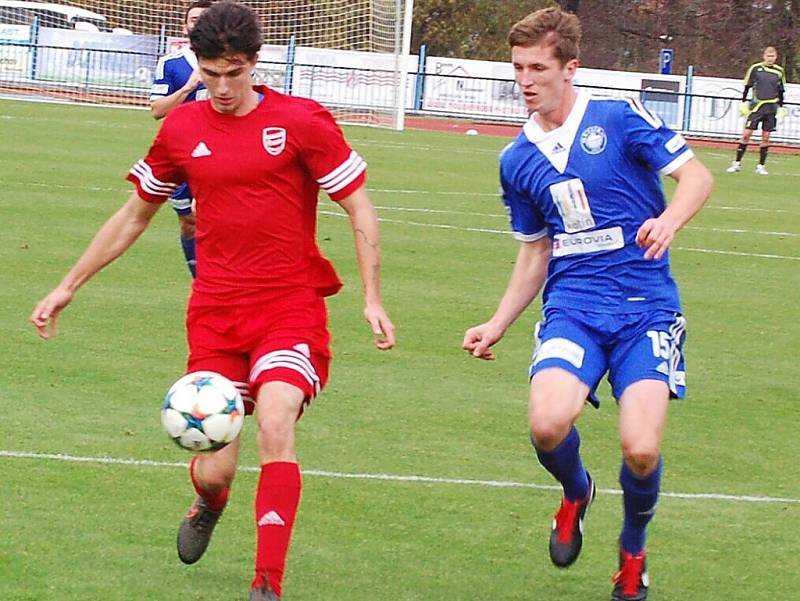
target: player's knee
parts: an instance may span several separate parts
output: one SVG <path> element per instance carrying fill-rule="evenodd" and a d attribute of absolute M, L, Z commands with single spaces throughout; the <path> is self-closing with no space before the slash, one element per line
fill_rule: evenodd
<path fill-rule="evenodd" d="M 236 462 L 223 458 L 213 457 L 210 461 L 206 461 L 199 472 L 198 477 L 203 489 L 210 491 L 218 491 L 231 486 L 236 472 Z"/>
<path fill-rule="evenodd" d="M 649 475 L 652 471 L 656 469 L 660 455 L 660 450 L 656 444 L 652 444 L 645 442 L 638 442 L 636 443 L 624 443 L 622 448 L 624 461 L 628 466 L 637 476 L 642 477 Z"/>
<path fill-rule="evenodd" d="M 273 413 L 267 413 L 259 416 L 258 421 L 259 433 L 264 440 L 268 443 L 280 444 L 283 441 L 288 439 L 292 436 L 294 429 L 294 421 L 281 414 Z"/>
<path fill-rule="evenodd" d="M 189 240 L 195 238 L 195 224 L 193 220 L 181 219 L 180 222 L 180 234 L 182 239 Z"/>
<path fill-rule="evenodd" d="M 203 487 L 205 490 L 214 491 L 221 490 L 231 486 L 235 472 L 226 470 L 224 471 L 213 471 L 206 475 L 203 480 Z"/>
<path fill-rule="evenodd" d="M 262 462 L 281 461 L 293 460 L 294 454 L 294 437 L 295 419 L 287 416 L 281 412 L 264 412 L 258 419 L 258 450 Z"/>
<path fill-rule="evenodd" d="M 572 422 L 566 422 L 559 420 L 541 418 L 534 414 L 532 414 L 530 422 L 531 443 L 537 448 L 544 451 L 549 451 L 555 449 L 562 442 L 569 432 L 572 426 Z"/>

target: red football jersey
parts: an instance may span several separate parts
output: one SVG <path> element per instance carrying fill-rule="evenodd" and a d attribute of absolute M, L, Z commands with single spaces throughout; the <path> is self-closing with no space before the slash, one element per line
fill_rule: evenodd
<path fill-rule="evenodd" d="M 196 201 L 196 229 L 197 277 L 193 285 L 194 293 L 227 301 L 280 293 L 280 289 L 307 287 L 327 296 L 336 292 L 342 286 L 331 264 L 321 255 L 316 242 L 316 210 L 319 189 L 323 188 L 334 201 L 344 199 L 366 182 L 366 162 L 349 146 L 331 114 L 316 101 L 281 94 L 264 86 L 254 87 L 264 98 L 253 111 L 243 116 L 220 114 L 206 100 L 181 105 L 169 113 L 146 157 L 135 164 L 126 178 L 137 186 L 138 195 L 148 202 L 164 203 L 180 183 L 187 182 Z"/>

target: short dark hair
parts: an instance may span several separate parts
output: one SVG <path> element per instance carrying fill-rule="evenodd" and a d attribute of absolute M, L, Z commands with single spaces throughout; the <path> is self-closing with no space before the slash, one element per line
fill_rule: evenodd
<path fill-rule="evenodd" d="M 215 0 L 195 0 L 188 5 L 184 14 L 184 24 L 188 19 L 190 11 L 196 8 L 201 8 L 206 9 L 211 7 Z"/>
<path fill-rule="evenodd" d="M 262 34 L 257 15 L 253 10 L 242 4 L 229 0 L 223 0 L 215 3 L 203 13 L 196 23 L 189 35 L 190 43 L 192 49 L 198 58 L 213 59 L 236 54 L 243 54 L 250 58 L 256 55 L 262 44 Z"/>
<path fill-rule="evenodd" d="M 581 25 L 577 16 L 555 7 L 550 7 L 533 12 L 518 22 L 511 28 L 508 39 L 510 47 L 528 47 L 540 44 L 554 47 L 554 55 L 564 66 L 568 61 L 578 58 L 581 35 Z"/>

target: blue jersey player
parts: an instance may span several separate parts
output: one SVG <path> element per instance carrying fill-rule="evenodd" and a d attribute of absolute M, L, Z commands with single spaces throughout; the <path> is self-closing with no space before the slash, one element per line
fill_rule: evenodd
<path fill-rule="evenodd" d="M 205 98 L 205 89 L 199 77 L 197 59 L 187 44 L 176 52 L 168 54 L 159 59 L 151 91 L 150 102 L 151 113 L 155 119 L 162 119 L 170 110 L 183 103 Z M 195 239 L 195 219 L 192 208 L 192 194 L 187 185 L 183 184 L 172 194 L 170 201 L 179 218 L 181 246 L 189 269 L 194 278 L 196 272 Z M 198 0 L 191 3 L 186 11 L 184 21 L 184 34 L 188 35 L 205 9 L 211 6 L 212 0 Z"/>
<path fill-rule="evenodd" d="M 554 7 L 533 12 L 512 27 L 509 37 L 515 77 L 531 115 L 517 139 L 502 153 L 500 171 L 503 195 L 520 249 L 507 289 L 492 319 L 465 332 L 463 348 L 479 359 L 494 359 L 492 347 L 543 288 L 543 318 L 536 328 L 536 346 L 530 370 L 529 422 L 532 441 L 541 464 L 563 485 L 563 498 L 550 535 L 549 549 L 552 562 L 561 568 L 573 564 L 581 550 L 584 516 L 595 495 L 595 484 L 584 467 L 579 451 L 580 441 L 575 424 L 587 399 L 596 404 L 595 389 L 606 372 L 619 407 L 622 462 L 619 479 L 623 490 L 624 521 L 619 541 L 619 572 L 614 576 L 613 601 L 640 601 L 646 598 L 649 584 L 645 559 L 645 528 L 655 512 L 662 469 L 660 446 L 670 397 L 683 397 L 685 377 L 682 349 L 685 327 L 677 288 L 669 268 L 668 249 L 677 231 L 699 211 L 712 191 L 713 179 L 682 139 L 635 100 L 594 99 L 572 87 L 577 68 L 580 25 L 577 17 Z M 678 182 L 670 203 L 666 204 L 659 176 L 668 174 Z"/>

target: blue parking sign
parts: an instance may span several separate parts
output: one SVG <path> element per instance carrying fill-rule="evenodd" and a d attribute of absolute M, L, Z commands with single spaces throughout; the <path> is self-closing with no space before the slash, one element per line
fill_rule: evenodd
<path fill-rule="evenodd" d="M 661 74 L 672 74 L 672 65 L 674 52 L 673 49 L 661 49 L 660 54 L 660 62 L 659 60 Z"/>

